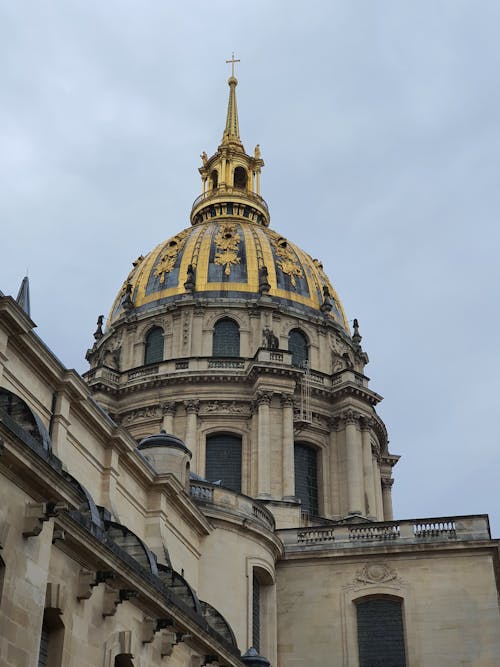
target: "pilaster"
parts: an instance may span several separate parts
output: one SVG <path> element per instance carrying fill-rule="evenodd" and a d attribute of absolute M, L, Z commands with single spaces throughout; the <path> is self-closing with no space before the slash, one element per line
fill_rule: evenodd
<path fill-rule="evenodd" d="M 281 394 L 282 418 L 282 488 L 283 500 L 293 500 L 295 497 L 295 482 L 294 459 L 294 443 L 293 420 L 293 399 L 292 395 L 286 394 Z"/>
<path fill-rule="evenodd" d="M 256 400 L 258 408 L 258 450 L 257 473 L 257 498 L 266 499 L 271 498 L 270 487 L 270 405 L 272 397 L 272 393 L 267 391 L 262 391 L 257 394 Z"/>

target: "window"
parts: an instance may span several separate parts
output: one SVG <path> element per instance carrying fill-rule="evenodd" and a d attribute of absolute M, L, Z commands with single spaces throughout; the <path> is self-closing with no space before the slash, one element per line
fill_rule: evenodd
<path fill-rule="evenodd" d="M 213 482 L 219 482 L 223 486 L 239 493 L 241 492 L 241 477 L 242 455 L 241 437 L 230 434 L 216 434 L 218 435 L 209 436 L 206 441 L 206 467 L 205 476 L 208 481 Z"/>
<path fill-rule="evenodd" d="M 150 364 L 160 362 L 163 360 L 163 346 L 164 342 L 163 333 L 163 329 L 159 327 L 155 327 L 150 330 L 146 338 L 145 345 L 145 353 L 144 364 Z"/>
<path fill-rule="evenodd" d="M 252 582 L 252 646 L 260 653 L 260 621 L 261 589 L 261 585 L 254 572 Z"/>
<path fill-rule="evenodd" d="M 218 174 L 217 170 L 213 170 L 211 173 L 210 177 L 212 186 L 212 189 L 217 189 L 218 187 Z"/>
<path fill-rule="evenodd" d="M 130 655 L 124 654 L 120 654 L 115 657 L 114 662 L 114 667 L 133 667 L 133 663 L 131 658 Z"/>
<path fill-rule="evenodd" d="M 61 665 L 64 635 L 64 626 L 60 617 L 60 611 L 52 608 L 46 608 L 44 614 L 40 638 L 39 653 L 37 667 L 57 667 Z"/>
<path fill-rule="evenodd" d="M 308 355 L 308 342 L 306 336 L 298 329 L 292 329 L 289 334 L 289 341 L 288 348 L 292 355 L 292 365 L 296 367 L 303 368 L 307 367 Z"/>
<path fill-rule="evenodd" d="M 402 600 L 387 597 L 369 598 L 357 602 L 357 612 L 359 663 L 360 667 L 406 667 L 402 607 Z"/>
<path fill-rule="evenodd" d="M 247 185 L 247 172 L 243 167 L 239 166 L 234 169 L 234 187 L 240 189 L 246 189 Z"/>
<path fill-rule="evenodd" d="M 319 514 L 318 501 L 318 488 L 317 453 L 315 449 L 306 444 L 296 443 L 294 447 L 295 481 L 295 496 L 299 498 L 302 502 L 302 510 L 307 512 L 312 515 L 316 516 Z"/>
<path fill-rule="evenodd" d="M 213 356 L 218 357 L 239 357 L 240 353 L 240 336 L 238 323 L 228 318 L 225 318 L 218 321 L 214 326 L 213 341 Z"/>

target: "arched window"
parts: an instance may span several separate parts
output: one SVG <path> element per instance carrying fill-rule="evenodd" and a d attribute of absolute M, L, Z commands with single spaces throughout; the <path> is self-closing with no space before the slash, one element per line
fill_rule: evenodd
<path fill-rule="evenodd" d="M 154 327 L 147 335 L 145 343 L 145 352 L 144 363 L 148 364 L 161 362 L 163 359 L 163 348 L 164 344 L 163 331 L 162 327 Z"/>
<path fill-rule="evenodd" d="M 114 662 L 114 667 L 133 667 L 133 662 L 131 656 L 126 654 L 120 654 L 115 657 Z"/>
<path fill-rule="evenodd" d="M 292 355 L 292 365 L 296 367 L 303 368 L 307 367 L 308 355 L 308 342 L 306 336 L 298 329 L 292 329 L 289 334 L 289 339 L 288 348 Z"/>
<path fill-rule="evenodd" d="M 357 612 L 359 663 L 360 667 L 406 667 L 406 662 L 404 636 L 402 608 L 402 600 L 388 597 L 379 597 L 377 598 L 366 598 L 356 602 Z"/>
<path fill-rule="evenodd" d="M 212 186 L 212 189 L 217 189 L 218 187 L 218 174 L 217 170 L 213 170 L 211 173 L 210 178 Z"/>
<path fill-rule="evenodd" d="M 213 356 L 218 357 L 240 357 L 240 336 L 238 324 L 233 319 L 225 318 L 218 321 L 214 326 L 213 341 Z"/>
<path fill-rule="evenodd" d="M 295 496 L 302 501 L 302 510 L 314 516 L 319 515 L 318 494 L 318 486 L 317 453 L 315 449 L 307 444 L 295 443 L 294 448 L 295 480 Z"/>
<path fill-rule="evenodd" d="M 233 182 L 235 188 L 243 189 L 247 189 L 247 172 L 243 167 L 239 166 L 234 169 L 234 177 Z"/>
<path fill-rule="evenodd" d="M 231 434 L 218 434 L 207 437 L 206 443 L 206 465 L 205 476 L 208 481 L 213 482 L 220 482 L 222 486 L 237 492 L 241 492 L 241 482 L 242 450 L 241 437 Z"/>

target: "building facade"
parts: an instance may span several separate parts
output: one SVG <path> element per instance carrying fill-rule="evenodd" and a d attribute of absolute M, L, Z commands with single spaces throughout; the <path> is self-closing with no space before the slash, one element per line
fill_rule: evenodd
<path fill-rule="evenodd" d="M 500 659 L 500 621 L 498 601 L 498 542 L 491 539 L 487 515 L 393 521 L 391 489 L 397 456 L 389 452 L 386 427 L 375 411 L 380 398 L 363 372 L 368 361 L 356 319 L 351 333 L 340 299 L 319 262 L 270 227 L 269 209 L 261 194 L 262 159 L 259 144 L 250 155 L 240 140 L 236 99 L 237 80 L 230 76 L 227 118 L 221 143 L 211 158 L 202 153 L 201 192 L 191 208 L 190 226 L 135 261 L 106 319 L 99 317 L 92 347 L 86 353 L 91 369 L 82 377 L 64 367 L 33 331 L 26 283 L 17 298 L 0 297 L 0 664 L 8 666 L 173 665 L 386 666 L 496 665 Z"/>

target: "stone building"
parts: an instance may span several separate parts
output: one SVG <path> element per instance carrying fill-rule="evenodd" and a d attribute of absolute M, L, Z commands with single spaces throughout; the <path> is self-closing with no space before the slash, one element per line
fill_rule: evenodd
<path fill-rule="evenodd" d="M 100 316 L 87 357 L 91 368 L 83 377 L 64 367 L 33 331 L 26 281 L 17 297 L 0 296 L 0 664 L 6 667 L 164 665 L 280 666 L 492 666 L 500 663 L 500 622 L 498 600 L 498 542 L 491 539 L 487 515 L 393 520 L 391 496 L 392 471 L 399 457 L 389 452 L 386 427 L 375 411 L 381 397 L 370 386 L 364 370 L 368 362 L 356 319 L 351 332 L 340 300 L 319 262 L 270 227 L 270 213 L 261 193 L 261 147 L 247 154 L 240 139 L 236 99 L 237 80 L 230 76 L 227 118 L 221 143 L 211 158 L 202 153 L 201 192 L 191 208 L 191 225 L 134 262 L 104 324 Z"/>

